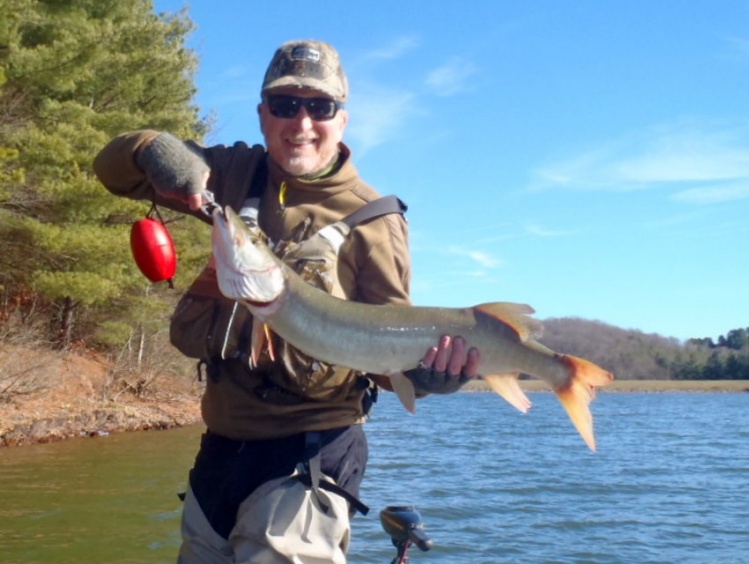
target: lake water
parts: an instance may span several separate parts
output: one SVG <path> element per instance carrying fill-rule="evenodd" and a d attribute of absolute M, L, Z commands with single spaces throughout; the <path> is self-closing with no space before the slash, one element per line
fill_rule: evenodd
<path fill-rule="evenodd" d="M 599 452 L 589 452 L 552 394 L 531 394 L 535 406 L 528 415 L 519 414 L 492 393 L 434 396 L 420 402 L 417 416 L 408 415 L 391 394 L 383 394 L 367 427 L 372 455 L 361 497 L 372 509 L 368 516 L 354 518 L 350 563 L 388 563 L 396 553 L 380 526 L 378 512 L 387 505 L 415 504 L 435 545 L 428 553 L 411 548 L 411 563 L 749 563 L 749 394 L 601 394 L 593 406 Z M 142 563 L 175 562 L 181 505 L 175 493 L 183 490 L 202 428 L 127 434 L 0 450 L 0 563 L 63 562 Z"/>

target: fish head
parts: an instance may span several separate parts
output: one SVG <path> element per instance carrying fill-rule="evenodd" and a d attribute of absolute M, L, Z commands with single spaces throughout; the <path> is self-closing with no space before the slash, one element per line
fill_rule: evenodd
<path fill-rule="evenodd" d="M 282 265 L 266 244 L 261 230 L 247 225 L 228 205 L 225 209 L 214 209 L 213 215 L 212 248 L 219 290 L 228 298 L 241 302 L 251 308 L 266 306 L 273 303 L 284 293 L 286 282 Z"/>

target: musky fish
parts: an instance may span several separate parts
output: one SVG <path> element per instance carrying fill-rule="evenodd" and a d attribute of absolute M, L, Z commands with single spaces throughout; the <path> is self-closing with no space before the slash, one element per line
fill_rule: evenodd
<path fill-rule="evenodd" d="M 518 384 L 518 377 L 521 372 L 545 380 L 555 392 L 587 445 L 595 451 L 592 415 L 588 406 L 595 396 L 595 387 L 607 385 L 614 378 L 611 374 L 587 360 L 554 352 L 536 341 L 541 329 L 541 323 L 530 317 L 534 310 L 525 304 L 491 303 L 465 308 L 371 305 L 338 299 L 304 281 L 268 248 L 259 230 L 250 229 L 230 208 L 213 211 L 213 251 L 220 290 L 224 295 L 241 303 L 250 309 L 257 324 L 263 323 L 302 352 L 318 360 L 368 373 L 388 376 L 398 397 L 409 411 L 415 412 L 415 395 L 413 385 L 402 373 L 416 367 L 426 350 L 436 344 L 442 335 L 460 335 L 481 353 L 481 377 L 506 400 L 522 412 L 527 412 L 532 404 Z M 258 338 L 264 333 L 258 326 L 253 335 Z M 261 340 L 253 339 L 253 348 L 257 349 Z"/>

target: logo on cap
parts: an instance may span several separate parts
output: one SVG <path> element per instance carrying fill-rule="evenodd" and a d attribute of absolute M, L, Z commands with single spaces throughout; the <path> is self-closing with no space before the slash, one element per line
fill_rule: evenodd
<path fill-rule="evenodd" d="M 291 52 L 291 60 L 306 60 L 317 63 L 320 61 L 321 57 L 320 52 L 317 50 L 305 45 L 306 46 L 298 46 L 294 48 Z"/>

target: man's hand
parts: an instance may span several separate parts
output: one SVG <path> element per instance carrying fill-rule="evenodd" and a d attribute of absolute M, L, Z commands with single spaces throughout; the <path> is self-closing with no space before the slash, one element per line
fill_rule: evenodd
<path fill-rule="evenodd" d="M 192 210 L 196 210 L 206 203 L 203 194 L 207 186 L 210 170 L 197 148 L 193 149 L 169 133 L 161 133 L 140 150 L 136 158 L 136 163 L 146 175 L 156 191 L 163 196 L 187 202 Z"/>
<path fill-rule="evenodd" d="M 480 363 L 480 354 L 478 350 L 472 347 L 466 351 L 466 341 L 461 337 L 442 336 L 437 347 L 430 347 L 417 368 L 403 373 L 414 385 L 417 395 L 433 393 L 440 394 L 452 393 L 458 390 L 468 381 L 477 377 Z"/>
<path fill-rule="evenodd" d="M 188 198 L 188 203 L 191 210 L 196 211 L 209 202 L 202 194 L 191 194 Z M 206 173 L 206 184 L 207 180 L 208 173 Z"/>

